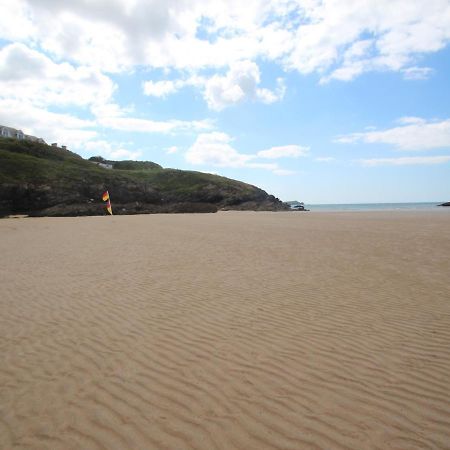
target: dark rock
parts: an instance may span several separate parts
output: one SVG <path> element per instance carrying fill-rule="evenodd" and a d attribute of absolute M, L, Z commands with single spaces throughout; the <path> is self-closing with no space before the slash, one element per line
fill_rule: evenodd
<path fill-rule="evenodd" d="M 443 203 L 437 206 L 450 206 L 450 202 L 447 202 Z"/>
<path fill-rule="evenodd" d="M 120 215 L 151 214 L 180 213 L 215 213 L 218 209 L 216 205 L 207 203 L 193 203 L 185 202 L 160 205 L 147 203 L 133 202 L 131 203 L 117 203 L 113 205 L 113 215 Z M 35 211 L 30 212 L 29 217 L 64 217 L 87 216 L 93 216 L 108 215 L 103 204 L 93 204 L 88 202 L 80 204 L 61 204 Z"/>

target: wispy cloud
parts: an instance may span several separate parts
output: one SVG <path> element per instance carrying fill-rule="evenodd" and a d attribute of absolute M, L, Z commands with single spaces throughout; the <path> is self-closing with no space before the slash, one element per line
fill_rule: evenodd
<path fill-rule="evenodd" d="M 441 148 L 446 148 L 450 147 L 450 119 L 439 121 L 428 121 L 418 118 L 404 118 L 399 120 L 405 125 L 379 131 L 370 131 L 350 134 L 337 137 L 334 142 L 343 143 L 352 143 L 381 144 L 390 145 L 399 150 L 419 151 L 423 151 Z"/>
<path fill-rule="evenodd" d="M 273 173 L 280 176 L 290 176 L 295 175 L 299 172 L 295 171 L 286 169 L 276 169 L 272 171 L 274 172 Z"/>
<path fill-rule="evenodd" d="M 113 143 L 103 140 L 93 140 L 87 142 L 83 145 L 84 149 L 84 153 L 86 153 L 92 156 L 101 156 L 107 159 L 118 160 L 135 160 L 140 158 L 143 152 L 139 150 L 129 150 L 125 148 L 125 144 L 121 143 Z"/>
<path fill-rule="evenodd" d="M 335 161 L 335 158 L 333 157 L 316 157 L 314 161 L 327 163 Z"/>
<path fill-rule="evenodd" d="M 257 156 L 261 158 L 273 159 L 277 159 L 287 157 L 291 157 L 298 158 L 296 157 L 306 156 L 309 152 L 310 148 L 305 146 L 293 145 L 288 145 L 284 146 L 280 146 L 272 147 L 266 150 L 258 151 Z"/>
<path fill-rule="evenodd" d="M 171 94 L 175 93 L 186 84 L 181 80 L 170 80 L 154 81 L 150 80 L 143 83 L 143 90 L 144 94 L 148 96 L 161 97 L 165 97 Z"/>
<path fill-rule="evenodd" d="M 450 155 L 445 156 L 416 157 L 385 158 L 365 159 L 359 160 L 360 164 L 366 167 L 387 166 L 394 166 L 417 165 L 433 165 L 442 164 L 450 162 Z"/>
<path fill-rule="evenodd" d="M 158 121 L 133 117 L 119 117 L 103 116 L 96 119 L 101 126 L 116 130 L 132 132 L 151 133 L 160 133 L 165 134 L 192 131 L 201 131 L 208 130 L 212 128 L 211 122 L 207 120 L 201 121 L 184 121 L 178 120 Z"/>
<path fill-rule="evenodd" d="M 435 71 L 431 68 L 427 67 L 410 67 L 402 70 L 403 76 L 406 80 L 425 80 L 429 78 L 434 72 Z"/>

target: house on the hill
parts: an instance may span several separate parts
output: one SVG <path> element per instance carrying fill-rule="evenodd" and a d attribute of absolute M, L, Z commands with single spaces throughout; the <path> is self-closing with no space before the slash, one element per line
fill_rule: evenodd
<path fill-rule="evenodd" d="M 23 132 L 20 130 L 15 129 L 11 127 L 1 126 L 0 127 L 0 135 L 3 137 L 12 138 L 20 140 L 24 140 L 25 136 Z"/>
<path fill-rule="evenodd" d="M 31 135 L 27 135 L 25 134 L 20 130 L 14 128 L 1 125 L 0 126 L 0 136 L 2 137 L 9 138 L 13 138 L 19 140 L 24 140 L 41 143 L 45 144 L 45 141 L 41 138 L 36 137 Z"/>
<path fill-rule="evenodd" d="M 36 142 L 40 143 L 45 144 L 45 141 L 41 138 L 35 137 L 37 136 L 27 135 L 23 135 L 25 136 L 24 139 L 32 142 Z"/>
<path fill-rule="evenodd" d="M 89 161 L 94 164 L 100 167 L 107 169 L 113 169 L 113 163 L 104 159 L 103 157 L 99 156 L 95 156 L 90 158 L 89 157 Z"/>
<path fill-rule="evenodd" d="M 109 163 L 106 163 L 94 161 L 89 161 L 95 164 L 100 167 L 107 169 L 113 169 L 113 165 Z"/>

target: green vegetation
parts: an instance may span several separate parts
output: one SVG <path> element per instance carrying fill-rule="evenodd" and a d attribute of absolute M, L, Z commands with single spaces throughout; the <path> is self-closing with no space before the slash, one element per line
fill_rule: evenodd
<path fill-rule="evenodd" d="M 112 162 L 114 169 L 119 170 L 148 170 L 163 169 L 160 165 L 153 162 L 147 161 L 133 161 L 122 161 Z"/>
<path fill-rule="evenodd" d="M 107 161 L 100 157 L 94 157 L 89 160 L 85 160 L 73 152 L 39 143 L 0 138 L 0 215 L 19 212 L 43 211 L 44 216 L 50 208 L 51 214 L 58 215 L 98 214 L 102 190 L 108 189 L 115 204 L 121 204 L 123 213 L 152 212 L 185 212 L 191 210 L 216 210 L 221 208 L 236 207 L 247 204 L 249 209 L 285 209 L 283 204 L 262 190 L 248 184 L 215 175 L 200 172 L 165 169 L 153 162 L 129 161 Z M 113 170 L 99 166 L 99 162 L 112 164 Z M 78 205 L 76 210 L 68 208 L 68 205 Z M 54 212 L 59 207 L 65 211 Z"/>
<path fill-rule="evenodd" d="M 33 157 L 59 161 L 66 160 L 82 160 L 81 156 L 68 150 L 39 143 L 23 140 L 19 140 L 11 138 L 0 138 L 0 149 L 16 153 L 32 155 Z"/>
<path fill-rule="evenodd" d="M 115 161 L 107 160 L 100 156 L 94 156 L 89 158 L 89 161 L 106 164 L 113 166 L 113 169 L 120 170 L 149 170 L 162 169 L 162 166 L 156 163 L 148 161 L 133 161 L 129 160 L 125 161 Z"/>
<path fill-rule="evenodd" d="M 95 157 L 85 160 L 75 153 L 43 144 L 11 139 L 0 139 L 0 182 L 24 181 L 42 183 L 50 183 L 56 181 L 90 181 L 102 182 L 106 184 L 115 181 L 128 181 L 145 182 L 158 187 L 161 191 L 186 192 L 192 192 L 212 183 L 216 186 L 225 188 L 232 183 L 244 191 L 251 191 L 254 187 L 238 181 L 232 180 L 216 175 L 193 171 L 187 171 L 172 169 L 164 169 L 158 164 L 148 161 L 109 161 L 99 157 Z M 108 163 L 113 165 L 113 170 L 109 170 L 92 163 L 91 161 Z"/>

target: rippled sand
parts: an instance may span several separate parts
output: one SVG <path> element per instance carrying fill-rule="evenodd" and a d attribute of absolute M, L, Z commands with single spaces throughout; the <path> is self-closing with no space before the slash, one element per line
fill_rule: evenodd
<path fill-rule="evenodd" d="M 165 215 L 45 219 L 5 219 L 0 222 L 0 449 L 16 449 L 158 449 L 246 449 L 450 449 L 450 214 L 409 212 L 375 213 L 270 213 L 230 212 L 208 215 Z"/>

